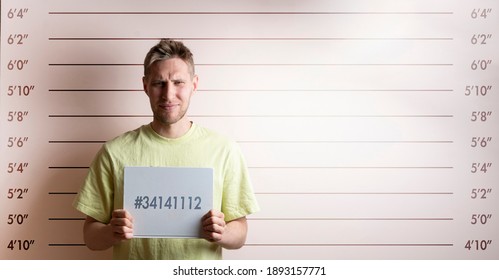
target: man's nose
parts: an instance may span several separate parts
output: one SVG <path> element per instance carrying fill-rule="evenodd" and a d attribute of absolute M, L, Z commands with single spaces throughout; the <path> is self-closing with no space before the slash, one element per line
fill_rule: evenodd
<path fill-rule="evenodd" d="M 169 82 L 166 82 L 163 88 L 162 93 L 162 98 L 164 98 L 166 100 L 172 100 L 175 95 L 174 89 L 173 85 Z"/>

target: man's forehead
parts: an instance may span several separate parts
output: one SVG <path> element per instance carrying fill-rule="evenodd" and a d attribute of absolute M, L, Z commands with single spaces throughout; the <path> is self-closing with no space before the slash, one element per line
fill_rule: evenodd
<path fill-rule="evenodd" d="M 165 76 L 169 77 L 173 76 L 177 76 L 190 75 L 189 66 L 186 62 L 179 58 L 173 57 L 175 58 L 171 58 L 164 60 L 159 60 L 154 62 L 150 67 L 150 76 L 156 77 L 157 76 L 161 76 L 161 77 Z"/>

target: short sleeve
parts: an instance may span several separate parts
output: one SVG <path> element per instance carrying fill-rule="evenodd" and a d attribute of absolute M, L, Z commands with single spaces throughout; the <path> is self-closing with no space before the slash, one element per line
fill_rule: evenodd
<path fill-rule="evenodd" d="M 90 167 L 87 175 L 82 186 L 73 203 L 73 207 L 84 214 L 104 223 L 109 223 L 114 206 L 114 183 L 112 167 L 112 161 L 108 151 L 107 150 L 105 144 L 97 154 Z"/>
<path fill-rule="evenodd" d="M 256 199 L 250 179 L 248 169 L 243 155 L 239 147 L 236 143 L 231 143 L 230 148 L 224 168 L 224 182 L 222 198 L 222 212 L 224 213 L 226 221 L 229 221 L 240 218 L 259 211 L 259 206 Z"/>

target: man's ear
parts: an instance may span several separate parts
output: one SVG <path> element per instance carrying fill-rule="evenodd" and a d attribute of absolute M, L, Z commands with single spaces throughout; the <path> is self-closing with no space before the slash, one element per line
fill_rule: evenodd
<path fill-rule="evenodd" d="M 149 97 L 148 90 L 148 85 L 146 76 L 143 76 L 142 80 L 143 84 L 143 89 L 147 96 L 148 95 Z"/>
<path fill-rule="evenodd" d="M 192 91 L 193 93 L 197 91 L 198 86 L 198 82 L 199 80 L 197 75 L 196 74 L 193 78 L 192 82 L 193 86 L 193 90 Z"/>

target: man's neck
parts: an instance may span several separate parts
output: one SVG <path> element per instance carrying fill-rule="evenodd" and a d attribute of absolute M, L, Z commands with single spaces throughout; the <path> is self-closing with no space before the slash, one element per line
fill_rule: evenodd
<path fill-rule="evenodd" d="M 192 122 L 191 122 L 186 118 L 185 118 L 173 124 L 164 124 L 158 121 L 154 120 L 153 121 L 151 125 L 154 131 L 160 135 L 166 138 L 173 139 L 179 138 L 186 134 L 192 126 Z"/>

